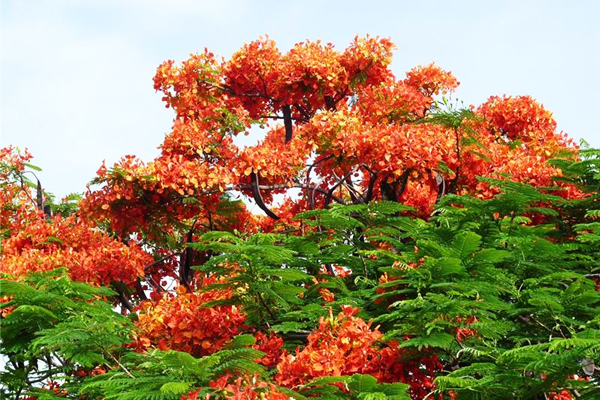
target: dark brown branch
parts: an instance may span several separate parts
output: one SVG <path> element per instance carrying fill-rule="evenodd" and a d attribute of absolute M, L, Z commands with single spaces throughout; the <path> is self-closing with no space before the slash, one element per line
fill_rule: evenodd
<path fill-rule="evenodd" d="M 155 288 L 158 293 L 159 291 L 159 293 L 164 291 L 163 287 L 151 276 L 149 276 L 150 282 L 151 285 Z"/>
<path fill-rule="evenodd" d="M 310 206 L 311 210 L 314 210 L 315 208 L 315 201 L 316 187 L 317 189 L 316 184 L 311 191 L 310 194 Z"/>
<path fill-rule="evenodd" d="M 281 335 L 283 339 L 287 342 L 288 341 L 298 341 L 307 342 L 310 332 L 289 332 Z"/>
<path fill-rule="evenodd" d="M 335 271 L 333 268 L 333 265 L 330 263 L 326 263 L 325 265 L 327 272 L 331 275 L 335 277 L 336 276 Z"/>
<path fill-rule="evenodd" d="M 276 214 L 267 207 L 264 201 L 260 192 L 261 186 L 260 188 L 258 176 L 256 173 L 252 172 L 250 176 L 251 180 L 251 188 L 254 199 L 259 207 L 270 217 L 276 220 L 280 219 Z"/>
<path fill-rule="evenodd" d="M 409 175 L 412 170 L 411 168 L 407 168 L 401 175 L 401 176 L 390 184 L 384 178 L 380 183 L 380 187 L 383 200 L 386 200 L 398 202 L 399 201 L 407 186 Z"/>
<path fill-rule="evenodd" d="M 324 194 L 328 194 L 328 190 L 321 188 L 323 187 L 295 183 L 297 184 L 260 185 L 257 186 L 261 190 L 276 190 L 298 188 L 300 189 L 311 190 Z M 233 187 L 228 187 L 227 190 L 252 190 L 252 185 L 236 185 Z M 344 200 L 337 196 L 333 195 L 330 198 L 341 204 L 346 204 Z"/>
<path fill-rule="evenodd" d="M 118 287 L 118 285 L 113 285 L 119 296 L 119 299 L 122 305 L 130 312 L 132 312 L 134 307 L 133 306 L 129 300 L 125 295 L 121 288 Z"/>
<path fill-rule="evenodd" d="M 291 109 L 290 105 L 285 105 L 282 109 L 284 121 L 285 131 L 285 143 L 289 143 L 292 139 L 293 129 L 293 125 L 291 113 Z"/>
<path fill-rule="evenodd" d="M 333 100 L 336 106 L 337 106 L 337 103 L 348 96 L 350 88 L 347 85 L 343 92 L 336 92 L 338 93 L 334 96 Z"/>
<path fill-rule="evenodd" d="M 306 120 L 310 120 L 311 116 L 305 108 L 298 104 L 295 104 L 294 106 Z"/>
<path fill-rule="evenodd" d="M 270 308 L 266 303 L 262 295 L 263 294 L 259 292 L 258 295 L 258 297 L 261 303 L 273 321 L 277 321 L 277 319 L 273 312 Z"/>
<path fill-rule="evenodd" d="M 207 208 L 207 218 L 209 222 L 209 226 L 207 227 L 206 226 L 202 224 L 204 226 L 207 228 L 212 231 L 213 230 L 215 230 L 215 227 L 211 212 Z"/>
<path fill-rule="evenodd" d="M 327 208 L 333 196 L 333 193 L 337 187 L 339 187 L 345 180 L 347 178 L 354 172 L 351 170 L 340 179 L 338 181 L 327 193 L 325 201 L 325 208 Z"/>
<path fill-rule="evenodd" d="M 350 177 L 351 176 L 347 176 L 344 183 L 343 184 L 347 189 L 350 195 L 353 204 L 355 204 L 359 203 L 359 198 L 360 194 L 355 190 L 353 183 Z"/>
<path fill-rule="evenodd" d="M 202 81 L 208 84 L 208 89 L 214 88 L 225 91 L 234 96 L 253 97 L 264 98 L 272 101 L 273 99 L 272 97 L 265 94 L 259 93 L 239 93 L 234 90 L 234 89 L 227 85 L 220 86 L 206 81 Z"/>
<path fill-rule="evenodd" d="M 329 155 L 324 157 L 319 160 L 316 160 L 314 163 L 309 166 L 308 165 L 307 176 L 307 180 L 308 182 L 309 178 L 311 172 L 313 168 L 322 162 L 326 161 L 334 157 L 333 153 Z"/>
<path fill-rule="evenodd" d="M 144 267 L 144 271 L 146 271 L 151 268 L 165 261 L 170 258 L 181 254 L 181 252 L 175 252 L 168 255 L 145 266 Z"/>
<path fill-rule="evenodd" d="M 317 160 L 312 164 L 308 167 L 306 175 L 306 184 L 310 186 L 310 175 L 312 171 L 313 168 L 320 163 L 330 159 L 333 158 L 333 154 L 324 157 L 319 160 Z M 309 195 L 309 200 L 310 208 L 312 211 L 315 207 L 315 204 L 314 199 L 316 184 Z"/>
<path fill-rule="evenodd" d="M 194 255 L 194 251 L 191 247 L 187 247 L 180 253 L 180 266 L 179 270 L 180 278 L 180 282 L 191 292 L 190 284 L 191 266 L 193 261 Z M 194 234 L 196 229 L 196 224 L 199 218 L 196 218 L 187 234 L 185 244 L 192 243 Z"/>
<path fill-rule="evenodd" d="M 266 97 L 270 97 L 268 94 L 267 84 L 265 79 L 263 75 L 259 72 L 257 70 L 257 74 L 263 85 L 263 92 Z"/>
<path fill-rule="evenodd" d="M 364 201 L 365 203 L 369 203 L 372 199 L 373 198 L 373 194 L 374 186 L 377 180 L 377 174 L 373 172 L 370 172 L 370 176 L 367 191 L 364 197 Z"/>
<path fill-rule="evenodd" d="M 324 96 L 325 105 L 327 110 L 330 111 L 335 111 L 336 109 L 336 102 L 332 96 Z"/>
<path fill-rule="evenodd" d="M 380 183 L 380 187 L 382 198 L 383 200 L 392 201 L 397 201 L 397 199 L 396 190 L 398 181 L 394 181 L 392 184 L 388 183 L 386 179 L 384 179 L 386 178 L 382 179 Z"/>
<path fill-rule="evenodd" d="M 42 211 L 44 211 L 43 191 L 40 181 L 36 178 L 37 183 L 36 192 L 36 204 L 38 209 Z"/>
<path fill-rule="evenodd" d="M 261 115 L 257 118 L 266 119 L 285 119 L 285 117 L 276 115 Z M 306 122 L 309 121 L 305 118 L 289 117 L 294 121 L 301 121 Z"/>
<path fill-rule="evenodd" d="M 180 254 L 179 269 L 179 277 L 180 283 L 187 288 L 189 292 L 191 289 L 188 282 L 188 276 L 190 265 L 190 259 L 189 255 L 190 253 L 189 248 L 185 248 Z"/>
<path fill-rule="evenodd" d="M 446 182 L 443 176 L 439 174 L 436 177 L 436 181 L 438 184 L 438 192 L 435 203 L 436 204 L 441 200 L 445 193 L 446 187 Z"/>
<path fill-rule="evenodd" d="M 273 321 L 277 320 L 276 316 L 267 304 L 263 297 L 263 295 L 262 291 L 257 291 L 257 296 L 259 301 Z M 253 266 L 251 262 L 248 262 L 248 266 L 251 276 L 256 277 Z M 270 329 L 270 325 L 265 317 L 265 322 Z"/>
<path fill-rule="evenodd" d="M 312 190 L 314 192 L 318 192 L 326 195 L 330 192 L 321 187 L 314 185 L 315 186 L 296 185 L 291 187 L 306 189 Z M 336 201 L 337 203 L 342 204 L 346 204 L 344 200 L 341 198 L 332 194 L 330 198 Z"/>
<path fill-rule="evenodd" d="M 28 190 L 27 190 L 23 176 L 19 174 L 19 176 L 21 183 L 21 188 L 30 201 L 34 204 L 33 205 L 37 207 L 37 203 L 30 195 Z"/>
<path fill-rule="evenodd" d="M 456 169 L 455 173 L 455 177 L 452 179 L 448 185 L 448 188 L 447 193 L 455 193 L 460 172 L 460 167 L 459 165 Z"/>
<path fill-rule="evenodd" d="M 411 171 L 410 167 L 403 172 L 403 173 L 400 177 L 400 187 L 398 191 L 397 198 L 398 199 L 401 197 L 405 190 L 407 186 L 409 175 Z"/>
<path fill-rule="evenodd" d="M 534 324 L 534 323 L 553 335 L 557 332 L 549 328 L 544 324 L 535 318 L 531 314 L 528 316 L 518 315 L 518 318 L 525 323 L 531 326 L 535 325 Z M 559 327 L 558 331 L 564 339 L 565 338 L 566 338 L 562 331 L 561 331 Z"/>
<path fill-rule="evenodd" d="M 136 292 L 139 298 L 143 301 L 148 299 L 142 286 L 140 279 L 138 277 L 138 279 L 135 285 Z"/>

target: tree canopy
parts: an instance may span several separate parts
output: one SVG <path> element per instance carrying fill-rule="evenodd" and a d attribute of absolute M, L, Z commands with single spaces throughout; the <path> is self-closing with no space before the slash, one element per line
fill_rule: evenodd
<path fill-rule="evenodd" d="M 12 399 L 306 399 L 597 399 L 600 364 L 600 151 L 580 147 L 559 131 L 551 113 L 529 96 L 491 96 L 483 105 L 464 107 L 450 98 L 459 81 L 437 65 L 418 66 L 399 79 L 390 70 L 393 45 L 387 38 L 355 38 L 343 52 L 320 42 L 302 42 L 283 54 L 268 37 L 251 42 L 222 62 L 208 50 L 179 64 L 169 60 L 159 66 L 153 83 L 175 114 L 173 128 L 160 146 L 161 154 L 149 163 L 128 155 L 112 167 L 103 165 L 83 196 L 73 195 L 59 202 L 42 189 L 29 153 L 10 147 L 0 150 L 0 196 L 2 352 L 7 362 L 2 375 L 4 395 Z M 263 135 L 257 145 L 241 146 L 236 135 Z M 264 212 L 260 215 L 247 209 L 252 202 Z"/>

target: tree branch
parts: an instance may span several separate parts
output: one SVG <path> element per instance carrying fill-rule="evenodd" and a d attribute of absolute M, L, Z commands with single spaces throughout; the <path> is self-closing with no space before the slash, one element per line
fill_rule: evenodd
<path fill-rule="evenodd" d="M 146 271 L 152 267 L 153 267 L 174 256 L 176 256 L 181 254 L 181 252 L 175 252 L 168 255 L 145 266 L 144 267 L 144 271 Z"/>
<path fill-rule="evenodd" d="M 250 174 L 251 182 L 251 188 L 253 196 L 258 206 L 270 217 L 276 220 L 280 219 L 276 214 L 267 207 L 264 201 L 260 192 L 261 186 L 260 188 L 258 175 L 253 172 Z"/>
<path fill-rule="evenodd" d="M 312 190 L 326 195 L 329 191 L 321 187 L 315 185 L 311 185 L 301 184 L 296 183 L 291 185 L 287 184 L 269 185 L 258 185 L 259 190 L 276 190 L 296 188 L 310 190 Z M 237 185 L 233 188 L 231 190 L 235 189 L 240 190 L 247 190 L 252 189 L 252 185 Z M 341 204 L 346 204 L 344 200 L 337 196 L 333 195 L 330 198 Z"/>
<path fill-rule="evenodd" d="M 294 106 L 307 121 L 310 120 L 311 116 L 305 108 L 298 104 L 294 104 Z"/>
<path fill-rule="evenodd" d="M 106 354 L 111 357 L 124 372 L 132 379 L 136 379 L 137 378 L 133 375 L 131 373 L 116 357 L 109 352 L 101 348 L 105 354 Z M 110 367 L 112 366 L 108 365 L 106 366 Z"/>
<path fill-rule="evenodd" d="M 325 201 L 325 207 L 327 208 L 332 198 L 334 190 L 342 184 L 346 178 L 350 176 L 353 172 L 352 170 L 351 170 L 340 179 L 338 181 L 327 193 Z"/>
<path fill-rule="evenodd" d="M 136 282 L 135 288 L 138 295 L 142 301 L 143 301 L 148 299 L 141 284 L 141 282 L 139 278 L 138 278 Z"/>
<path fill-rule="evenodd" d="M 348 191 L 352 200 L 353 204 L 355 204 L 359 203 L 359 197 L 360 197 L 362 201 L 362 196 L 354 187 L 354 185 L 350 177 L 348 175 L 342 184 Z"/>
<path fill-rule="evenodd" d="M 187 246 L 180 254 L 180 267 L 179 271 L 180 277 L 180 282 L 191 292 L 190 281 L 190 271 L 191 265 L 193 261 L 193 249 Z M 184 244 L 188 244 L 192 242 L 193 238 L 196 228 L 196 224 L 198 220 L 198 217 L 196 217 L 192 224 L 188 233 Z"/>
<path fill-rule="evenodd" d="M 285 119 L 285 117 L 276 115 L 261 115 L 257 118 L 271 119 L 275 119 L 273 120 L 280 119 Z M 305 122 L 308 120 L 304 118 L 290 117 L 292 121 L 301 121 Z"/>
<path fill-rule="evenodd" d="M 436 199 L 435 204 L 438 204 L 440 200 L 441 200 L 445 193 L 446 187 L 446 182 L 444 178 L 440 173 L 436 177 L 436 182 L 438 185 L 438 193 Z"/>
<path fill-rule="evenodd" d="M 377 180 L 377 175 L 376 173 L 372 173 L 369 179 L 369 181 L 367 191 L 364 197 L 364 203 L 368 203 L 372 200 L 373 196 L 374 187 Z"/>
<path fill-rule="evenodd" d="M 33 205 L 37 207 L 37 202 L 30 196 L 29 192 L 26 188 L 25 186 L 25 182 L 23 176 L 20 174 L 18 175 L 21 182 L 21 188 L 30 201 L 34 204 Z"/>
<path fill-rule="evenodd" d="M 412 170 L 411 168 L 407 168 L 400 177 L 400 187 L 398 191 L 397 197 L 398 199 L 401 197 L 405 190 L 407 186 L 409 175 Z"/>
<path fill-rule="evenodd" d="M 121 288 L 118 287 L 118 285 L 113 285 L 118 294 L 121 304 L 130 312 L 132 312 L 134 307 L 131 302 L 127 298 Z"/>
<path fill-rule="evenodd" d="M 380 188 L 383 201 L 384 200 L 392 201 L 396 202 L 398 199 L 396 191 L 397 186 L 398 182 L 394 181 L 391 185 L 387 182 L 385 178 L 383 178 L 380 183 Z"/>
<path fill-rule="evenodd" d="M 284 121 L 285 131 L 285 143 L 289 143 L 292 139 L 293 129 L 293 125 L 291 113 L 291 109 L 290 105 L 285 105 L 282 109 Z"/>
<path fill-rule="evenodd" d="M 336 109 L 336 102 L 332 96 L 324 96 L 324 100 L 326 108 L 329 111 L 335 111 Z"/>
<path fill-rule="evenodd" d="M 44 211 L 43 190 L 40 181 L 36 178 L 37 183 L 36 192 L 36 202 L 37 208 L 43 212 L 45 212 Z"/>

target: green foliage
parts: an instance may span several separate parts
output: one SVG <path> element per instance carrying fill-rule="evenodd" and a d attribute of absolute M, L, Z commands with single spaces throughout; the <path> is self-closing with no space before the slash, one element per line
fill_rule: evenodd
<path fill-rule="evenodd" d="M 300 390 L 303 396 L 330 400 L 344 400 L 349 399 L 372 400 L 409 400 L 412 398 L 407 394 L 408 385 L 403 383 L 381 384 L 377 384 L 377 379 L 369 375 L 355 374 L 351 376 L 331 376 L 318 378 L 314 379 L 301 387 Z"/>
<path fill-rule="evenodd" d="M 374 318 L 389 339 L 399 340 L 404 348 L 425 349 L 438 355 L 448 372 L 438 373 L 438 392 L 454 391 L 464 398 L 502 398 L 509 392 L 513 398 L 528 399 L 551 391 L 574 390 L 585 396 L 593 396 L 598 377 L 595 371 L 590 381 L 574 381 L 573 375 L 583 376 L 582 360 L 600 366 L 598 332 L 600 321 L 600 294 L 592 278 L 597 277 L 600 243 L 600 224 L 592 221 L 600 215 L 597 198 L 598 163 L 585 160 L 560 165 L 568 171 L 566 177 L 574 181 L 579 179 L 591 196 L 577 200 L 568 201 L 556 195 L 556 188 L 537 189 L 521 183 L 489 179 L 481 180 L 502 190 L 495 198 L 487 200 L 449 195 L 442 199 L 429 221 L 407 217 L 408 207 L 389 202 L 332 207 L 303 213 L 298 218 L 312 230 L 301 237 L 289 235 L 258 235 L 245 239 L 230 234 L 212 233 L 204 236 L 197 248 L 217 254 L 199 270 L 227 275 L 220 266 L 227 261 L 241 266 L 238 276 L 228 277 L 222 286 L 233 286 L 238 294 L 232 301 L 242 305 L 252 321 L 260 321 L 284 334 L 309 332 L 328 308 L 348 304 L 360 307 L 362 318 Z M 321 385 L 321 381 L 305 388 L 309 394 L 330 397 L 342 396 L 335 385 Z M 319 295 L 319 289 L 327 289 L 335 295 L 335 300 L 327 304 Z M 334 264 L 352 273 L 346 279 L 331 273 Z M 388 282 L 377 284 L 384 272 Z M 590 153 L 594 161 L 599 154 Z"/>
<path fill-rule="evenodd" d="M 129 320 L 112 310 L 112 306 L 101 299 L 115 295 L 110 289 L 92 287 L 82 283 L 70 281 L 63 269 L 49 272 L 32 274 L 24 280 L 19 282 L 6 279 L 0 280 L 0 297 L 6 296 L 9 300 L 0 305 L 1 308 L 15 307 L 3 320 L 0 335 L 2 342 L 2 352 L 8 359 L 6 370 L 2 374 L 2 379 L 9 393 L 16 394 L 15 398 L 26 389 L 32 390 L 38 383 L 50 380 L 70 380 L 74 371 L 81 368 L 89 368 L 101 365 L 111 365 L 120 357 L 122 345 L 130 341 L 132 326 Z"/>
<path fill-rule="evenodd" d="M 223 277 L 223 282 L 207 287 L 207 290 L 225 287 L 232 288 L 234 295 L 231 299 L 206 303 L 206 307 L 221 304 L 236 303 L 243 304 L 244 310 L 248 315 L 248 323 L 255 325 L 268 324 L 278 320 L 277 316 L 298 308 L 301 303 L 298 295 L 304 293 L 304 289 L 298 284 L 309 280 L 310 276 L 300 269 L 285 267 L 294 261 L 295 252 L 278 244 L 279 236 L 271 234 L 259 234 L 243 240 L 227 232 L 211 232 L 204 235 L 199 243 L 189 244 L 196 249 L 215 254 L 207 263 L 196 269 Z"/>
<path fill-rule="evenodd" d="M 197 388 L 201 388 L 200 395 L 215 394 L 216 390 L 208 386 L 209 382 L 226 373 L 236 376 L 258 374 L 264 374 L 264 369 L 252 361 L 263 356 L 262 352 L 249 348 L 240 347 L 233 342 L 230 348 L 202 358 L 196 358 L 187 353 L 172 351 L 165 352 L 156 350 L 146 354 L 130 352 L 121 359 L 122 369 L 115 369 L 87 380 L 80 389 L 81 393 L 92 398 L 100 397 L 105 399 L 126 400 L 142 400 L 179 399 L 181 395 Z"/>
<path fill-rule="evenodd" d="M 173 351 L 163 352 L 158 350 L 143 354 L 131 351 L 127 345 L 132 341 L 133 326 L 129 319 L 117 313 L 102 299 L 115 295 L 111 290 L 71 281 L 61 269 L 50 272 L 32 274 L 23 281 L 1 280 L 0 296 L 7 296 L 9 300 L 1 304 L 1 308 L 14 307 L 2 321 L 2 354 L 8 357 L 8 365 L 2 375 L 5 398 L 19 398 L 29 393 L 41 399 L 63 398 L 51 390 L 40 388 L 43 383 L 54 381 L 60 382 L 60 390 L 90 399 L 179 399 L 182 394 L 201 386 L 206 386 L 204 393 L 212 393 L 208 383 L 223 374 L 242 375 L 265 374 L 264 368 L 253 361 L 264 356 L 263 352 L 247 347 L 255 342 L 252 335 L 238 335 L 218 353 L 199 359 L 185 353 Z"/>
<path fill-rule="evenodd" d="M 82 199 L 82 195 L 77 193 L 72 193 L 67 196 L 57 203 L 55 197 L 52 195 L 48 195 L 48 199 L 45 204 L 49 206 L 52 215 L 56 214 L 60 214 L 66 216 L 73 214 L 79 209 L 78 204 L 81 199 Z"/>
<path fill-rule="evenodd" d="M 201 290 L 230 288 L 233 297 L 202 305 L 237 304 L 247 315 L 247 325 L 281 334 L 290 351 L 303 344 L 322 317 L 339 312 L 343 304 L 360 308 L 359 316 L 374 323 L 385 335 L 385 341 L 396 340 L 409 358 L 422 353 L 437 355 L 442 365 L 430 397 L 456 392 L 460 399 L 539 399 L 548 393 L 566 390 L 582 399 L 598 398 L 600 355 L 600 293 L 598 289 L 600 250 L 599 151 L 584 150 L 582 160 L 554 160 L 566 172 L 560 179 L 575 183 L 585 195 L 570 201 L 557 196 L 558 188 L 537 189 L 521 183 L 488 179 L 481 179 L 501 192 L 488 200 L 450 195 L 443 197 L 429 220 L 413 219 L 410 208 L 394 202 L 367 203 L 305 212 L 297 217 L 306 229 L 302 236 L 291 234 L 260 234 L 244 237 L 227 229 L 227 215 L 235 216 L 235 201 L 218 211 L 225 219 L 223 230 L 205 234 L 189 247 L 210 256 L 195 270 L 221 278 Z M 23 281 L 1 280 L 0 295 L 9 298 L 0 307 L 14 307 L 2 321 L 2 352 L 9 361 L 2 378 L 7 399 L 34 392 L 41 399 L 60 398 L 55 392 L 39 388 L 42 382 L 57 379 L 72 398 L 132 400 L 180 399 L 182 395 L 197 389 L 199 398 L 221 396 L 208 383 L 223 376 L 258 376 L 269 382 L 275 372 L 254 362 L 265 354 L 252 348 L 255 338 L 248 333 L 235 337 L 220 351 L 202 358 L 175 351 L 133 352 L 129 345 L 133 340 L 132 321 L 112 310 L 113 291 L 71 281 L 60 271 L 32 275 Z M 370 375 L 349 376 L 321 377 L 293 389 L 279 389 L 294 398 L 351 399 L 409 399 L 406 383 L 383 384 Z M 470 115 L 438 114 L 436 122 L 463 129 L 461 122 Z"/>

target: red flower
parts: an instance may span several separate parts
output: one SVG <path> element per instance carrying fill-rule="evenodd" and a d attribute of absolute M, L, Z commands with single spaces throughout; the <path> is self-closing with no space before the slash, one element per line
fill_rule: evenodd
<path fill-rule="evenodd" d="M 243 331 L 246 316 L 235 306 L 215 306 L 207 309 L 201 306 L 208 301 L 226 299 L 231 297 L 231 290 L 213 290 L 205 292 L 188 293 L 184 288 L 180 286 L 177 297 L 167 294 L 157 301 L 146 301 L 141 303 L 139 307 L 139 317 L 136 325 L 140 336 L 139 340 L 147 340 L 153 345 L 163 350 L 170 349 L 187 352 L 195 356 L 202 356 L 210 354 L 221 349 L 224 344 Z M 204 281 L 205 285 L 216 282 L 214 277 Z"/>

